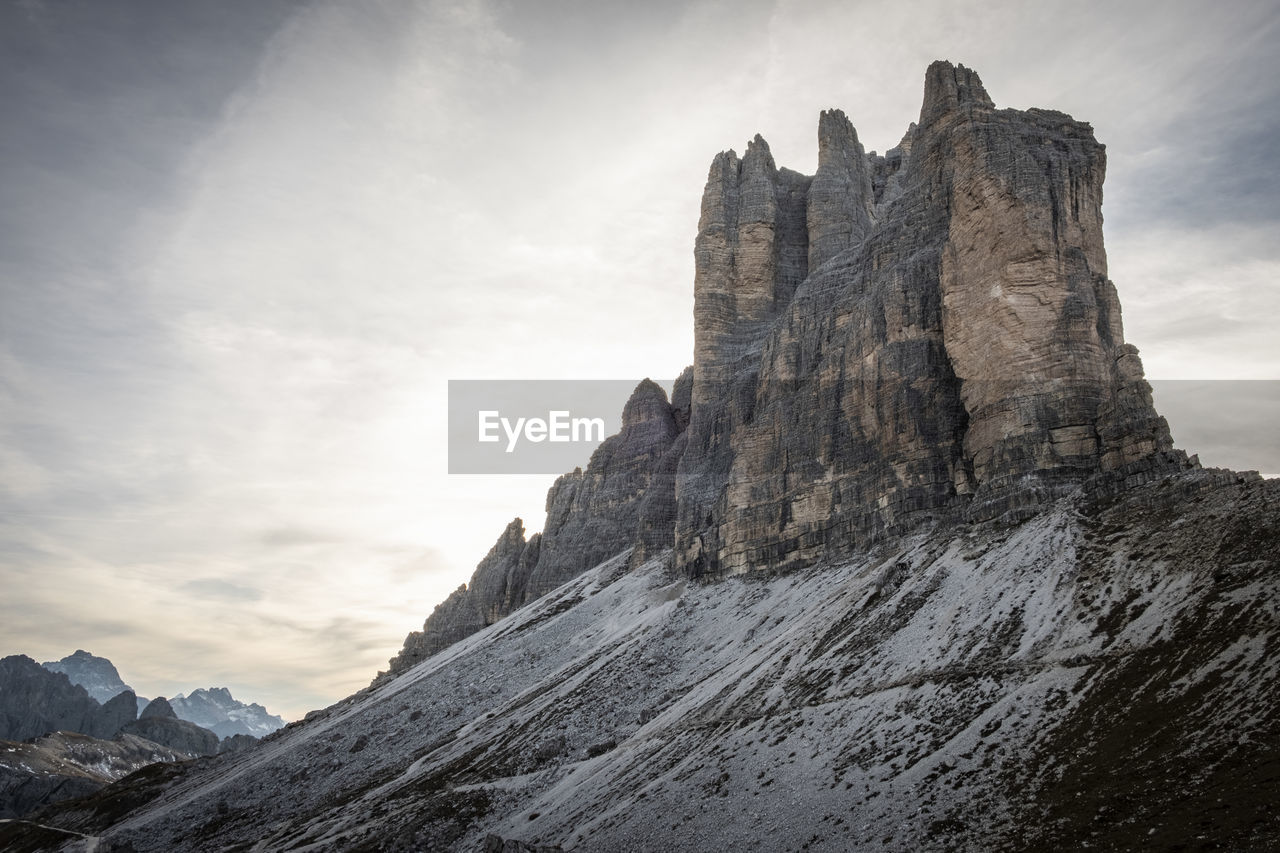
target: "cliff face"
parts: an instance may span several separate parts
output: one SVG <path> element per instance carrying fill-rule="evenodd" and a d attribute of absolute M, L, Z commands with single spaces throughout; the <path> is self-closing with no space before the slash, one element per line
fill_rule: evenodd
<path fill-rule="evenodd" d="M 1191 464 L 1172 445 L 1166 424 L 1154 411 L 1135 348 L 1124 344 L 1116 292 L 1106 275 L 1100 212 L 1105 157 L 1089 126 L 1048 110 L 996 110 L 975 73 L 942 61 L 929 67 L 920 119 L 890 158 L 866 157 L 843 113 L 827 112 L 819 119 L 819 170 L 811 182 L 775 170 L 759 137 L 740 164 L 731 152 L 716 157 L 708 180 L 696 253 L 695 360 L 690 439 L 680 465 L 676 563 L 693 577 L 808 564 L 939 519 L 1018 519 L 1102 474 L 1135 483 Z M 797 288 L 790 242 L 805 234 L 810 271 Z M 804 191 L 806 203 L 783 204 Z"/>
<path fill-rule="evenodd" d="M 658 386 L 643 382 L 627 405 L 622 431 L 599 447 L 588 468 L 562 476 L 548 493 L 546 530 L 526 540 L 519 518 L 509 526 L 468 584 L 442 603 L 391 664 L 394 673 L 470 635 L 616 553 L 633 548 L 633 563 L 673 546 L 675 568 L 693 578 L 798 567 L 859 552 L 883 538 L 944 521 L 1021 520 L 1086 483 L 1113 491 L 1195 465 L 1171 443 L 1167 425 L 1155 411 L 1135 348 L 1124 343 L 1117 292 L 1107 276 L 1101 212 L 1105 154 L 1088 125 L 1048 110 L 997 110 L 974 71 L 939 61 L 928 68 L 919 120 L 885 156 L 865 152 L 849 119 L 837 109 L 818 117 L 818 170 L 812 178 L 777 166 L 765 141 L 757 135 L 741 158 L 731 150 L 714 157 L 703 196 L 695 250 L 694 364 L 677 382 L 670 405 Z"/>

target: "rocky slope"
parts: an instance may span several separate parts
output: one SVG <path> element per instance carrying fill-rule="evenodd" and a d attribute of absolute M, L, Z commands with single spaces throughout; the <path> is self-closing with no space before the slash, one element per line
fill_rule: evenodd
<path fill-rule="evenodd" d="M 175 750 L 130 734 L 121 734 L 108 741 L 73 732 L 60 731 L 25 742 L 0 741 L 0 818 L 19 817 L 40 806 L 67 799 L 85 796 L 150 764 L 191 759 L 195 754 Z"/>
<path fill-rule="evenodd" d="M 362 850 L 480 849 L 487 835 L 582 850 L 1062 849 L 1087 843 L 1109 849 L 1168 849 L 1201 835 L 1228 849 L 1263 849 L 1280 839 L 1271 797 L 1280 763 L 1280 714 L 1271 698 L 1280 669 L 1280 483 L 1194 470 L 1110 498 L 1078 494 L 1015 526 L 990 521 L 918 532 L 844 563 L 694 585 L 658 558 L 630 570 L 625 552 L 415 667 L 270 738 L 251 753 L 201 763 L 179 775 L 156 772 L 131 778 L 83 804 L 67 804 L 39 819 L 145 850 L 225 849 L 262 843 L 267 849 Z"/>
<path fill-rule="evenodd" d="M 1280 481 L 1200 468 L 1172 445 L 1123 330 L 1100 236 L 1104 153 L 1088 126 L 1051 110 L 998 110 L 973 71 L 938 62 L 928 68 L 920 119 L 885 156 L 865 153 L 845 115 L 832 110 L 819 117 L 819 170 L 812 178 L 776 166 L 764 139 L 715 157 L 704 195 L 695 252 L 695 362 L 669 400 L 644 382 L 628 404 L 622 431 L 550 490 L 546 531 L 527 538 L 519 519 L 372 687 L 279 732 L 251 752 L 140 772 L 83 802 L 50 808 L 39 820 L 85 836 L 96 849 L 525 849 L 532 844 L 568 850 L 1133 849 L 1197 846 L 1264 850 L 1280 845 L 1280 825 L 1271 802 L 1280 766 L 1280 716 L 1271 698 L 1280 668 Z"/>

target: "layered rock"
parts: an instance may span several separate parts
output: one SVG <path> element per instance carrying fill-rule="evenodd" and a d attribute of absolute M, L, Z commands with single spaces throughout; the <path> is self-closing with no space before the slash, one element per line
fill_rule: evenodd
<path fill-rule="evenodd" d="M 790 292 L 788 273 L 765 265 L 754 279 L 734 278 L 735 259 L 715 253 L 699 266 L 695 289 L 714 282 L 715 300 L 695 300 L 695 379 L 689 445 L 680 465 L 676 562 L 692 577 L 787 567 L 866 547 L 880 537 L 942 519 L 1020 518 L 1100 474 L 1140 478 L 1191 464 L 1173 448 L 1165 422 L 1155 413 L 1134 347 L 1124 344 L 1115 289 L 1106 276 L 1100 213 L 1104 155 L 1089 126 L 1052 111 L 996 110 L 975 72 L 940 61 L 929 67 L 920 119 L 891 159 L 864 156 L 843 116 L 825 112 L 819 122 L 821 165 L 809 188 L 808 222 L 791 230 L 809 234 L 813 272 L 767 324 L 751 312 L 746 323 L 759 338 L 758 350 L 734 337 L 725 357 L 724 291 L 745 293 L 752 306 L 761 291 Z M 725 208 L 720 154 L 704 197 L 704 212 Z M 703 227 L 699 246 L 715 232 Z"/>
<path fill-rule="evenodd" d="M 649 379 L 640 382 L 625 405 L 619 433 L 606 439 L 594 452 L 586 470 L 578 469 L 557 479 L 547 494 L 545 531 L 527 538 L 522 519 L 513 520 L 477 567 L 469 583 L 458 588 L 428 616 L 421 631 L 409 633 L 399 654 L 390 662 L 389 675 L 401 671 L 493 623 L 595 565 L 630 548 L 653 551 L 672 546 L 675 504 L 675 466 L 680 454 L 674 451 L 688 421 L 688 401 L 692 378 L 687 372 L 675 385 L 673 406 L 663 389 Z"/>
<path fill-rule="evenodd" d="M 470 581 L 442 604 L 393 665 L 394 672 L 467 636 L 615 553 L 634 547 L 632 564 L 674 546 L 674 565 L 691 578 L 787 568 L 864 550 L 880 539 L 934 523 L 994 519 L 1017 521 L 1086 484 L 1113 490 L 1195 465 L 1173 447 L 1166 424 L 1155 411 L 1136 350 L 1124 342 L 1116 290 L 1107 277 L 1100 208 L 1106 155 L 1088 125 L 1048 110 L 998 110 L 974 71 L 938 61 L 928 68 L 919 119 L 887 154 L 866 153 L 845 113 L 829 109 L 818 117 L 818 170 L 812 178 L 777 166 L 765 141 L 756 135 L 741 158 L 731 150 L 714 157 L 704 190 L 695 249 L 694 363 L 668 403 L 656 386 L 636 389 L 620 432 L 601 446 L 588 468 L 562 476 L 548 494 L 546 531 L 527 540 L 519 520 L 509 527 Z"/>
<path fill-rule="evenodd" d="M 806 222 L 809 242 L 808 268 L 811 272 L 841 252 L 860 243 L 872 228 L 875 201 L 871 182 L 872 164 L 868 159 L 851 123 L 842 111 L 833 109 L 820 113 L 818 132 L 818 167 L 806 196 Z"/>

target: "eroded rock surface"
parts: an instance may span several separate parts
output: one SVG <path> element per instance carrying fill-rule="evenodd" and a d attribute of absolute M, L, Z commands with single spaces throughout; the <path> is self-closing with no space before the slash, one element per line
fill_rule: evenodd
<path fill-rule="evenodd" d="M 493 623 L 604 560 L 630 548 L 650 552 L 671 547 L 675 504 L 675 466 L 678 457 L 672 453 L 687 423 L 690 376 L 685 375 L 675 384 L 673 406 L 662 387 L 647 379 L 638 384 L 626 404 L 619 433 L 606 439 L 594 452 L 585 471 L 578 469 L 557 479 L 548 493 L 546 530 L 527 539 L 522 519 L 513 520 L 477 567 L 469 583 L 456 589 L 426 620 L 422 631 L 411 633 L 389 668 L 389 675 L 397 673 Z"/>
<path fill-rule="evenodd" d="M 1101 474 L 1136 483 L 1193 464 L 1173 448 L 1166 423 L 1156 414 L 1135 348 L 1124 343 L 1116 291 L 1106 276 L 1100 209 L 1105 156 L 1088 125 L 1049 110 L 997 110 L 974 71 L 940 61 L 928 68 L 920 120 L 888 158 L 864 155 L 845 116 L 828 111 L 819 118 L 819 168 L 789 235 L 808 235 L 809 274 L 800 285 L 770 240 L 782 203 L 760 189 L 775 172 L 758 137 L 741 164 L 730 154 L 715 158 L 704 198 L 695 307 L 695 375 L 689 443 L 680 464 L 676 563 L 694 578 L 807 564 L 940 519 L 1021 518 Z M 742 234 L 724 225 L 739 210 L 753 211 Z M 806 187 L 799 178 L 771 186 Z"/>

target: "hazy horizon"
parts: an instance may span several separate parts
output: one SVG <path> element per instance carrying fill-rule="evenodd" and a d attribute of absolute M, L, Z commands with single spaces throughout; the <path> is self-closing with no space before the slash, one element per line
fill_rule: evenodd
<path fill-rule="evenodd" d="M 290 719 L 363 688 L 439 601 L 465 580 L 513 516 L 539 530 L 549 477 L 448 476 L 444 409 L 448 379 L 674 377 L 692 361 L 693 239 L 711 157 L 762 133 L 779 165 L 813 173 L 819 111 L 841 107 L 868 150 L 893 147 L 918 114 L 926 65 L 945 58 L 977 70 L 998 107 L 1057 109 L 1091 123 L 1108 153 L 1105 241 L 1129 341 L 1139 348 L 1150 379 L 1280 380 L 1280 345 L 1269 325 L 1280 310 L 1280 171 L 1273 141 L 1280 118 L 1280 12 L 1273 3 L 1141 2 L 690 3 L 332 2 L 285 0 L 187 4 L 150 0 L 6 0 L 0 8 L 0 89 L 7 132 L 0 137 L 0 544 L 6 587 L 0 652 L 56 661 L 78 648 L 112 659 L 125 681 L 147 697 L 222 685 Z M 1176 442 L 1211 466 L 1250 456 L 1239 435 L 1206 450 L 1183 441 L 1210 442 L 1222 413 L 1209 403 L 1168 413 Z"/>

